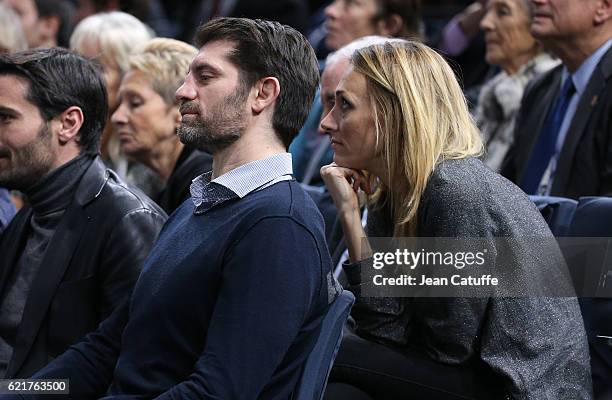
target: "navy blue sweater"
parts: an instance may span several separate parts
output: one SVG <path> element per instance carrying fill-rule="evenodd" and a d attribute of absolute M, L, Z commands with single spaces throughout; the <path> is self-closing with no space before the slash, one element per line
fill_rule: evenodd
<path fill-rule="evenodd" d="M 70 378 L 70 390 L 73 395 L 93 396 L 106 394 L 123 398 L 218 399 L 289 399 L 320 326 L 322 317 L 335 293 L 328 285 L 331 262 L 325 242 L 322 218 L 313 202 L 295 181 L 284 181 L 240 199 L 231 200 L 200 215 L 193 215 L 194 203 L 189 199 L 178 208 L 164 227 L 136 285 L 130 302 L 103 323 L 100 328 L 40 372 L 37 376 Z"/>

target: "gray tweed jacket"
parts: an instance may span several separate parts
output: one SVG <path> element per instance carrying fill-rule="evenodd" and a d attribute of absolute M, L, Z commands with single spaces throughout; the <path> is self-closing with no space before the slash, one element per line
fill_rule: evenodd
<path fill-rule="evenodd" d="M 505 383 L 505 392 L 515 399 L 590 399 L 592 390 L 588 345 L 578 303 L 576 297 L 499 297 L 477 298 L 382 298 L 360 296 L 360 263 L 345 264 L 350 289 L 358 298 L 351 314 L 357 323 L 356 334 L 390 346 L 418 346 L 436 361 L 457 365 L 475 362 L 487 364 Z M 437 166 L 429 181 L 420 206 L 418 236 L 423 237 L 479 237 L 484 238 L 513 237 L 513 254 L 521 268 L 521 279 L 543 281 L 559 274 L 559 265 L 546 259 L 537 265 L 523 257 L 535 237 L 553 237 L 551 232 L 537 209 L 525 194 L 512 183 L 489 169 L 474 157 L 460 160 L 447 160 Z M 368 220 L 368 236 L 391 236 L 392 228 L 389 216 L 380 211 L 372 211 Z"/>

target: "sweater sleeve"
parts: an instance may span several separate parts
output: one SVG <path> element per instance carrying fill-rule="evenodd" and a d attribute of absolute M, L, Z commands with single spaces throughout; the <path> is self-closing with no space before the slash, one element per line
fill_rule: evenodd
<path fill-rule="evenodd" d="M 32 379 L 69 379 L 70 398 L 99 398 L 106 392 L 111 382 L 121 346 L 121 336 L 128 319 L 129 309 L 129 301 L 127 300 L 119 307 L 104 321 L 96 331 L 89 334 L 81 341 L 70 348 L 33 376 Z M 46 395 L 0 395 L 2 400 L 25 399 L 65 399 L 66 395 Z"/>
<path fill-rule="evenodd" d="M 219 293 L 211 321 L 204 349 L 188 379 L 178 384 L 159 396 L 160 399 L 179 399 L 188 398 L 211 399 L 257 399 L 279 365 L 292 361 L 286 359 L 289 348 L 296 339 L 303 324 L 311 318 L 321 286 L 321 255 L 314 239 L 308 230 L 289 217 L 269 217 L 259 221 L 230 250 L 223 267 Z M 293 362 L 294 372 L 301 368 L 301 362 Z"/>

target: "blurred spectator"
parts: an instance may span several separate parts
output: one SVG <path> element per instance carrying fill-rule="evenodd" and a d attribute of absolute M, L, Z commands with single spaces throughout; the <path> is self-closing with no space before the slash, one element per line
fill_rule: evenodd
<path fill-rule="evenodd" d="M 0 127 L 0 186 L 25 192 L 29 204 L 21 209 L 0 238 L 0 376 L 5 378 L 28 377 L 93 329 L 128 297 L 144 261 L 165 220 L 165 213 L 144 195 L 128 190 L 112 171 L 106 170 L 98 156 L 99 140 L 106 118 L 107 105 L 103 79 L 92 63 L 63 48 L 33 50 L 0 56 L 0 107 L 3 122 Z"/>
<path fill-rule="evenodd" d="M 516 124 L 515 142 L 504 161 L 502 173 L 520 186 L 528 194 L 543 194 L 574 198 L 582 196 L 612 195 L 612 1 L 531 0 L 534 12 L 530 30 L 534 37 L 542 42 L 545 48 L 560 58 L 563 64 L 535 80 L 529 87 L 524 95 Z"/>
<path fill-rule="evenodd" d="M 477 124 L 483 135 L 486 146 L 483 162 L 493 170 L 498 171 L 505 156 L 514 139 L 514 126 L 524 89 L 533 77 L 554 67 L 559 62 L 552 59 L 547 53 L 543 53 L 541 44 L 534 39 L 529 32 L 530 20 L 530 7 L 526 0 L 489 0 L 484 18 L 480 22 L 485 35 L 485 40 L 487 45 L 486 60 L 489 64 L 499 66 L 503 71 L 484 84 L 481 90 L 475 114 Z"/>
<path fill-rule="evenodd" d="M 76 0 L 75 22 L 79 22 L 83 19 L 91 15 L 105 12 L 120 11 L 130 14 L 142 21 L 147 21 L 150 10 L 150 3 L 156 0 Z"/>
<path fill-rule="evenodd" d="M 276 0 L 272 1 L 266 0 L 186 0 L 179 2 L 168 0 L 160 0 L 163 12 L 175 27 L 176 38 L 188 42 L 192 42 L 197 27 L 202 23 L 216 17 L 242 17 L 254 19 L 256 18 L 277 21 L 302 31 L 306 29 L 308 17 L 308 5 L 306 0 Z"/>
<path fill-rule="evenodd" d="M 152 33 L 143 23 L 133 16 L 124 12 L 114 11 L 113 12 L 96 14 L 83 19 L 76 27 L 70 40 L 70 47 L 87 58 L 94 60 L 101 65 L 104 75 L 108 96 L 109 120 L 104 130 L 101 145 L 102 156 L 106 163 L 130 184 L 137 186 L 151 197 L 156 197 L 161 189 L 161 184 L 154 173 L 148 168 L 139 163 L 129 163 L 127 158 L 121 153 L 118 139 L 114 134 L 110 116 L 118 107 L 118 91 L 121 80 L 129 66 L 129 57 L 133 54 L 142 51 L 145 45 L 152 37 Z"/>
<path fill-rule="evenodd" d="M 327 33 L 325 43 L 328 49 L 335 50 L 355 40 L 368 35 L 376 35 L 417 39 L 421 37 L 422 26 L 421 15 L 421 0 L 365 0 L 361 1 L 335 0 L 325 9 Z M 320 167 L 331 162 L 332 153 L 327 140 L 320 134 L 319 127 L 322 112 L 321 99 L 319 95 L 315 98 L 309 117 L 290 148 L 294 163 L 294 174 L 297 180 L 305 184 L 318 185 L 322 184 L 319 172 Z"/>
<path fill-rule="evenodd" d="M 363 0 L 359 1 L 345 0 L 335 0 L 324 9 L 326 18 L 325 25 L 326 30 L 325 45 L 329 51 L 336 50 L 354 40 L 367 35 L 375 35 L 416 39 L 422 39 L 423 26 L 422 21 L 422 0 Z"/>
<path fill-rule="evenodd" d="M 181 118 L 175 92 L 183 82 L 189 70 L 189 65 L 198 52 L 196 48 L 183 42 L 165 38 L 150 40 L 143 52 L 130 57 L 130 68 L 123 78 L 119 91 L 119 106 L 112 116 L 112 122 L 123 152 L 127 155 L 151 168 L 166 186 L 156 201 L 170 215 L 190 194 L 189 188 L 193 179 L 199 175 L 212 169 L 212 159 L 210 155 L 192 147 L 183 145 L 176 134 Z"/>
<path fill-rule="evenodd" d="M 0 235 L 8 225 L 12 219 L 16 212 L 15 207 L 11 201 L 10 191 L 9 193 L 5 188 L 0 188 Z"/>
<path fill-rule="evenodd" d="M 461 12 L 456 15 L 447 23 L 442 32 L 437 48 L 450 60 L 467 97 L 470 110 L 476 105 L 482 84 L 494 76 L 499 71 L 485 61 L 485 48 L 484 37 L 480 29 L 480 23 L 485 13 L 486 0 L 478 0 L 469 5 Z"/>
<path fill-rule="evenodd" d="M 0 3 L 0 54 L 6 53 L 10 53 L 24 50 L 28 48 L 28 44 L 19 19 L 15 12 L 11 8 L 7 7 L 4 3 Z"/>
<path fill-rule="evenodd" d="M 57 46 L 68 47 L 68 42 L 72 28 L 72 22 L 74 9 L 71 3 L 67 0 L 1 0 L 11 7 L 19 17 L 30 48 L 44 47 L 48 48 Z"/>

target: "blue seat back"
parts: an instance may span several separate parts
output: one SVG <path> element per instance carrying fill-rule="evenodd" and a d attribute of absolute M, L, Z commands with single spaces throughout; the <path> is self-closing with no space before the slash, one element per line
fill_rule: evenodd
<path fill-rule="evenodd" d="M 572 199 L 548 196 L 530 196 L 530 198 L 537 206 L 555 237 L 568 235 L 569 230 L 578 202 Z"/>
<path fill-rule="evenodd" d="M 323 320 L 319 335 L 312 351 L 307 360 L 293 397 L 294 400 L 318 400 L 322 399 L 325 389 L 330 371 L 338 351 L 342 337 L 343 328 L 355 299 L 354 295 L 349 290 L 343 290 L 333 303 L 330 306 Z"/>
<path fill-rule="evenodd" d="M 612 298 L 606 297 L 582 297 L 580 301 L 581 308 L 589 342 L 595 399 L 612 398 L 612 338 Z M 596 197 L 584 197 L 579 200 L 569 231 L 569 236 L 590 237 L 607 237 L 611 238 L 608 243 L 612 244 L 612 198 Z M 597 260 L 596 265 L 582 265 L 583 268 L 591 268 L 597 276 L 598 293 L 610 294 L 612 285 L 612 250 L 608 250 L 609 246 L 600 240 L 599 242 L 604 244 L 604 249 L 600 244 L 596 251 L 602 253 L 603 257 Z"/>

